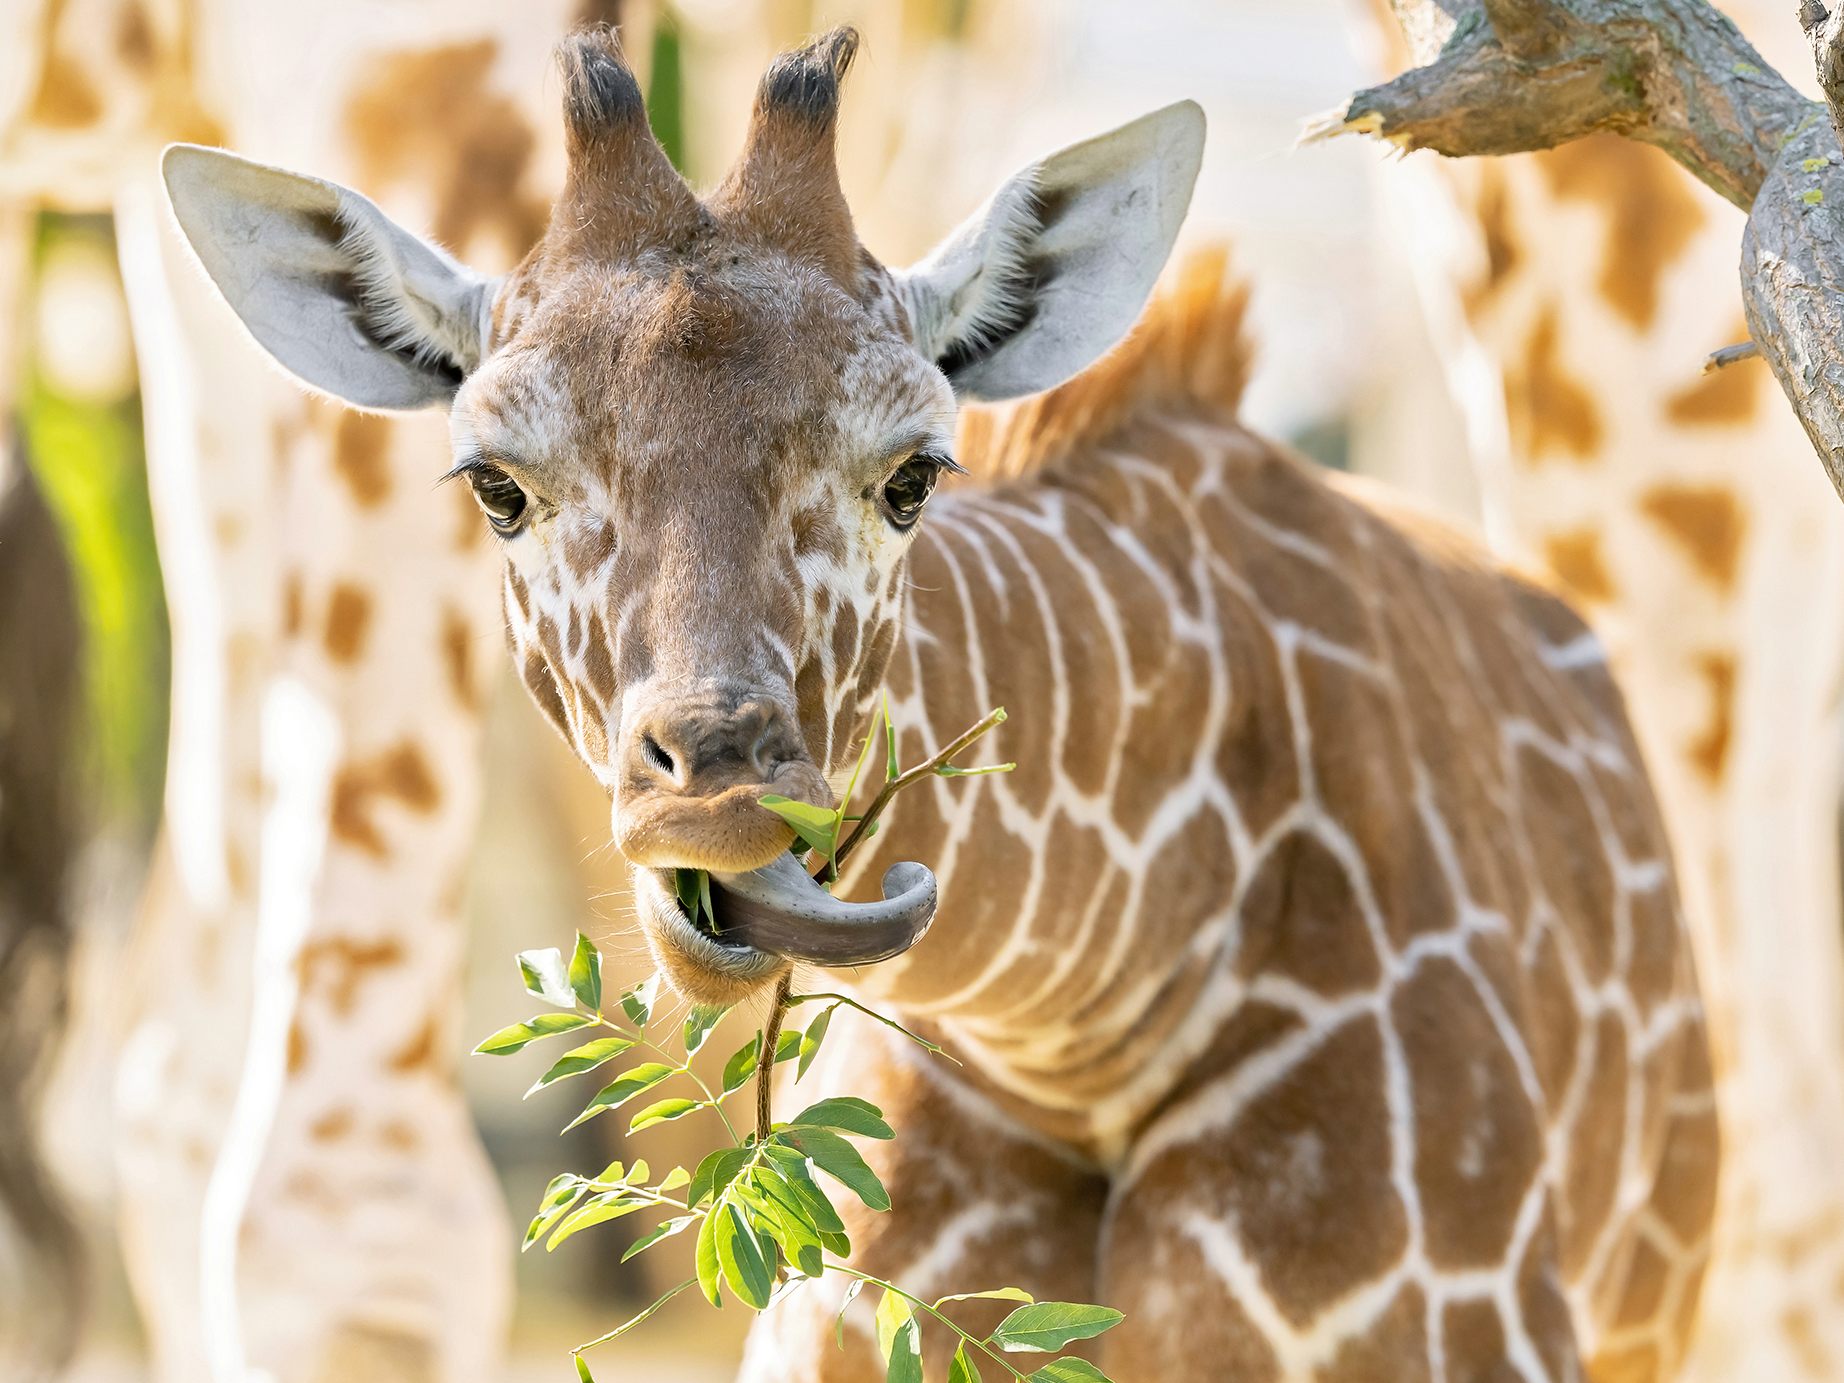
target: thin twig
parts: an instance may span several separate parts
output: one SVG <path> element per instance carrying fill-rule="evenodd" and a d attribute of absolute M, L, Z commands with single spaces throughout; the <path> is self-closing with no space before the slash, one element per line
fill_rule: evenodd
<path fill-rule="evenodd" d="M 927 760 L 892 779 L 887 780 L 851 833 L 839 846 L 833 858 L 834 863 L 841 863 L 869 830 L 898 791 L 934 774 L 986 733 L 1006 720 L 1006 711 L 1001 707 L 995 709 Z"/>
<path fill-rule="evenodd" d="M 1703 362 L 1702 373 L 1709 374 L 1744 360 L 1760 358 L 1761 353 L 1759 345 L 1750 340 L 1723 347 L 1710 353 Z"/>
<path fill-rule="evenodd" d="M 784 971 L 776 988 L 757 1057 L 756 1088 L 757 1132 L 758 1141 L 766 1140 L 772 1126 L 772 1077 L 779 1040 L 791 992 L 792 968 Z"/>

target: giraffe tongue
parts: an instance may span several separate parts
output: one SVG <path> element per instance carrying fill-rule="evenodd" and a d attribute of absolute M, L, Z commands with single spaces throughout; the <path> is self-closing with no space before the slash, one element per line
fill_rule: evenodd
<path fill-rule="evenodd" d="M 775 862 L 744 874 L 713 874 L 714 903 L 720 938 L 774 954 L 827 966 L 861 965 L 888 959 L 906 951 L 923 937 L 934 917 L 937 899 L 936 880 L 929 869 L 918 863 L 897 863 L 886 872 L 882 881 L 883 901 L 860 903 L 836 898 L 811 879 L 793 853 L 784 853 Z"/>

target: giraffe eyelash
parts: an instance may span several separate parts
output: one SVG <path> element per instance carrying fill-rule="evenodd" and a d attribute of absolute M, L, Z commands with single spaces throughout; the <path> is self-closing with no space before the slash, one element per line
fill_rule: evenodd
<path fill-rule="evenodd" d="M 437 488 L 472 472 L 486 468 L 494 464 L 483 451 L 472 449 L 466 453 L 446 472 L 435 481 Z"/>

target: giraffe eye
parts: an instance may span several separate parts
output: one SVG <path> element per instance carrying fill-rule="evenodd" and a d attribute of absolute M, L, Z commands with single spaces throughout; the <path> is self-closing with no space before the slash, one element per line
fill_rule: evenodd
<path fill-rule="evenodd" d="M 500 468 L 488 464 L 469 469 L 467 476 L 477 501 L 494 530 L 503 536 L 513 536 L 522 526 L 529 507 L 528 497 L 516 481 Z"/>
<path fill-rule="evenodd" d="M 937 483 L 944 463 L 940 458 L 918 454 L 903 463 L 884 484 L 882 495 L 884 506 L 891 521 L 898 529 L 907 529 L 915 523 Z"/>

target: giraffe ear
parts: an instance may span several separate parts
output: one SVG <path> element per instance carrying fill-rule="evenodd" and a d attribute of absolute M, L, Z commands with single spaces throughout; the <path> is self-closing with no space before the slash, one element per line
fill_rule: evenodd
<path fill-rule="evenodd" d="M 938 364 L 962 396 L 995 401 L 1054 387 L 1090 364 L 1122 337 L 1139 314 L 1170 252 L 1188 204 L 1201 161 L 1205 124 L 1200 106 L 1185 100 L 1050 156 L 1020 171 L 925 260 L 899 277 L 918 349 Z"/>
<path fill-rule="evenodd" d="M 490 283 L 434 246 L 393 223 L 368 199 L 335 184 L 256 163 L 221 150 L 175 144 L 164 152 L 162 170 L 174 213 L 198 259 L 257 342 L 302 382 L 364 408 L 403 409 L 447 402 L 483 354 Z"/>

